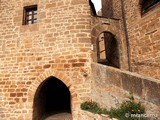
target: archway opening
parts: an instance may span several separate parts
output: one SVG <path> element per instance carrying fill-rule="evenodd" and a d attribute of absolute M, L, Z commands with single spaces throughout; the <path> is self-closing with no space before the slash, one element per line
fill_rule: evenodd
<path fill-rule="evenodd" d="M 108 32 L 103 32 L 98 36 L 97 45 L 97 57 L 98 63 L 114 67 L 119 68 L 120 68 L 119 56 L 119 52 L 118 45 L 117 41 L 115 37 L 112 33 Z"/>
<path fill-rule="evenodd" d="M 42 120 L 51 115 L 59 113 L 66 112 L 71 113 L 71 106 L 70 101 L 71 101 L 69 88 L 60 80 L 55 77 L 50 77 L 44 81 L 38 88 L 35 95 L 34 99 L 33 110 L 33 120 Z"/>

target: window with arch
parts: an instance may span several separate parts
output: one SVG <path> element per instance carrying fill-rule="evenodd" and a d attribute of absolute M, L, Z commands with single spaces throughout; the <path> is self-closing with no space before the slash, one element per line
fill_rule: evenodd
<path fill-rule="evenodd" d="M 97 57 L 98 63 L 114 67 L 119 68 L 120 68 L 119 57 L 119 53 L 117 41 L 115 37 L 112 33 L 108 32 L 104 32 L 100 34 L 97 41 Z"/>
<path fill-rule="evenodd" d="M 155 6 L 160 3 L 160 0 L 141 0 L 140 2 L 141 6 L 141 10 L 142 14 L 147 12 Z"/>

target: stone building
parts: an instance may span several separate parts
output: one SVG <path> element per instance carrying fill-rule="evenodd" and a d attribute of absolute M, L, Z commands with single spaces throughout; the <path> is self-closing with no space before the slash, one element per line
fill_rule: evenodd
<path fill-rule="evenodd" d="M 93 12 L 94 8 L 90 5 L 88 0 L 4 0 L 0 0 L 0 84 L 0 120 L 11 120 L 15 119 L 22 120 L 41 120 L 44 115 L 52 112 L 63 111 L 71 112 L 73 120 L 82 120 L 82 112 L 79 105 L 84 101 L 91 100 L 97 101 L 102 107 L 115 107 L 125 99 L 132 93 L 136 99 L 141 101 L 146 108 L 147 113 L 160 114 L 160 26 L 160 4 L 159 0 L 151 0 L 152 2 L 141 0 L 102 0 L 102 15 L 97 15 Z"/>

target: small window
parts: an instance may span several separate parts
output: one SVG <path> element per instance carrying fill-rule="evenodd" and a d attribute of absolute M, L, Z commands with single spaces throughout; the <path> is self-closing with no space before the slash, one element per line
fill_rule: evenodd
<path fill-rule="evenodd" d="M 24 7 L 24 17 L 23 24 L 25 25 L 37 23 L 37 5 L 32 5 L 34 6 L 30 6 Z"/>
<path fill-rule="evenodd" d="M 142 14 L 147 12 L 152 8 L 159 3 L 160 3 L 160 0 L 142 0 L 141 5 Z"/>

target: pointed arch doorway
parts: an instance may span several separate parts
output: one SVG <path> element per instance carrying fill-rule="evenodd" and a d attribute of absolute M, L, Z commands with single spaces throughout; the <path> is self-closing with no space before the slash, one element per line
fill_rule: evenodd
<path fill-rule="evenodd" d="M 65 113 L 71 113 L 71 97 L 69 89 L 62 81 L 55 77 L 50 77 L 46 79 L 46 80 L 42 82 L 38 88 L 34 97 L 33 110 L 33 120 L 46 120 L 44 119 L 51 115 L 67 112 Z"/>

